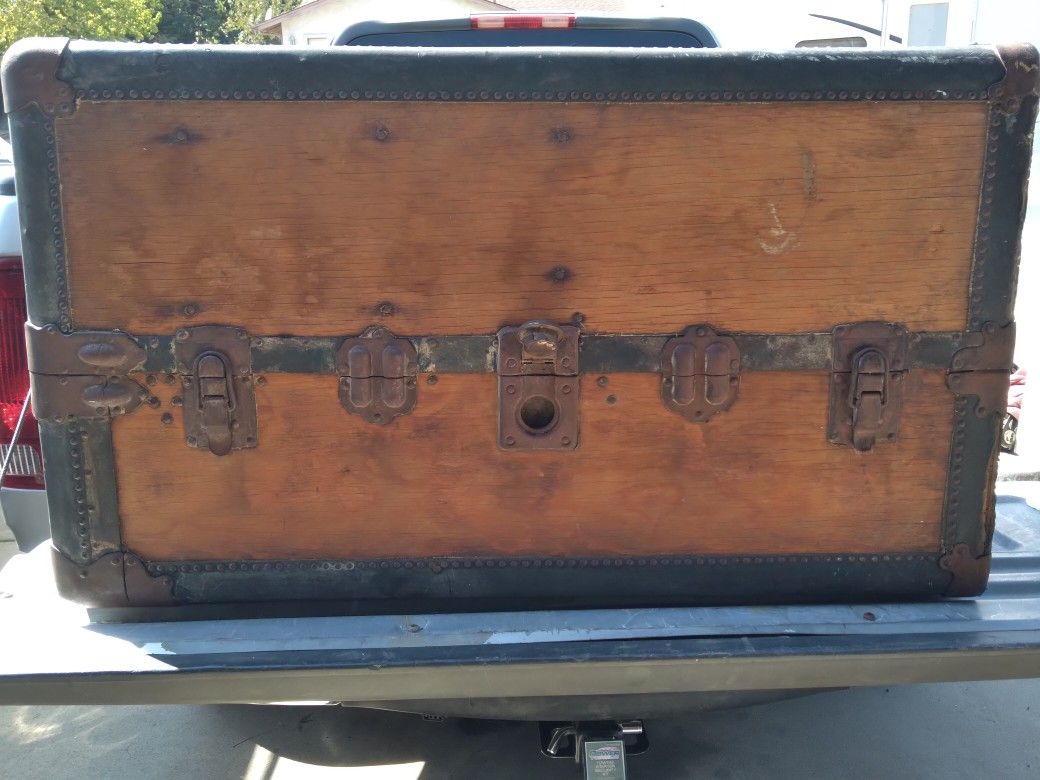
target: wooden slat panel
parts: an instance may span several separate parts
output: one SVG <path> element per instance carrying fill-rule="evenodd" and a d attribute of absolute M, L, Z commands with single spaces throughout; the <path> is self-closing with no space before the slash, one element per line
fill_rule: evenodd
<path fill-rule="evenodd" d="M 901 321 L 915 329 L 952 330 L 963 328 L 983 151 L 986 106 L 979 103 L 647 105 L 216 102 L 81 103 L 74 115 L 56 121 L 76 325 L 166 333 L 187 322 L 235 323 L 259 334 L 353 333 L 379 319 L 403 335 L 484 333 L 538 316 L 565 321 L 580 311 L 592 332 L 670 332 L 703 320 L 725 329 L 770 332 L 825 330 L 839 322 L 874 319 Z M 201 310 L 191 321 L 182 314 L 186 306 Z"/>
<path fill-rule="evenodd" d="M 671 553 L 766 554 L 813 552 L 936 551 L 952 420 L 952 399 L 939 372 L 915 372 L 907 382 L 901 441 L 864 454 L 826 443 L 827 374 L 750 373 L 742 377 L 739 401 L 705 426 L 692 424 L 665 410 L 659 398 L 659 377 L 648 374 L 614 374 L 605 388 L 583 377 L 580 448 L 566 453 L 505 453 L 496 448 L 496 377 L 489 375 L 443 375 L 434 386 L 422 381 L 416 410 L 385 428 L 370 425 L 338 407 L 335 376 L 273 374 L 257 391 L 261 447 L 220 458 L 185 446 L 180 409 L 168 403 L 174 387 L 158 384 L 162 408 L 142 408 L 114 423 L 120 510 L 125 545 L 145 558 L 359 558 L 469 554 L 562 556 Z M 161 425 L 163 411 L 173 411 L 174 425 Z"/>

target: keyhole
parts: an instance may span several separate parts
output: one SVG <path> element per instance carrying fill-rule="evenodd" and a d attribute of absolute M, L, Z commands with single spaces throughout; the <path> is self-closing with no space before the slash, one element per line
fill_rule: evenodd
<path fill-rule="evenodd" d="M 558 415 L 555 402 L 543 396 L 531 396 L 522 403 L 519 410 L 519 419 L 522 426 L 531 433 L 539 434 L 547 432 L 556 422 Z"/>

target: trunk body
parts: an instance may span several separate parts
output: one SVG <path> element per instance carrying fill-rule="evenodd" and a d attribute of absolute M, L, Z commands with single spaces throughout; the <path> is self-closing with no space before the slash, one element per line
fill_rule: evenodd
<path fill-rule="evenodd" d="M 811 601 L 977 594 L 985 587 L 992 530 L 994 468 L 1013 345 L 1012 306 L 1036 93 L 1036 51 L 1023 49 L 771 55 L 718 52 L 300 52 L 119 46 L 40 41 L 14 49 L 4 69 L 26 236 L 30 363 L 41 426 L 60 583 L 73 597 L 99 605 L 329 598 L 357 610 Z"/>

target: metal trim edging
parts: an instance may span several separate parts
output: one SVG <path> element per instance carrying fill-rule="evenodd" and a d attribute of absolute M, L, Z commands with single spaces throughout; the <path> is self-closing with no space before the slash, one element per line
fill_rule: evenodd
<path fill-rule="evenodd" d="M 828 371 L 831 367 L 831 332 L 779 334 L 738 333 L 719 331 L 720 335 L 734 338 L 741 353 L 741 371 Z M 593 333 L 580 336 L 580 373 L 660 373 L 661 353 L 667 341 L 679 334 L 613 334 Z M 357 335 L 303 337 L 293 336 L 254 336 L 251 341 L 253 372 L 258 373 L 336 373 L 335 355 L 340 343 Z M 496 335 L 463 335 L 459 336 L 404 336 L 417 351 L 418 370 L 423 373 L 495 373 Z M 918 332 L 911 335 L 908 368 L 947 370 L 954 354 L 965 346 L 969 334 L 958 332 Z M 167 335 L 134 335 L 135 340 L 146 346 L 147 357 L 142 371 L 159 373 L 175 371 L 174 339 Z"/>
<path fill-rule="evenodd" d="M 538 57 L 523 49 L 420 49 L 369 47 L 296 48 L 292 47 L 222 46 L 195 47 L 167 45 L 100 44 L 73 40 L 58 75 L 84 100 L 283 100 L 614 101 L 711 101 L 990 100 L 989 89 L 1006 77 L 1005 65 L 994 49 L 983 48 L 874 51 L 834 50 L 824 59 L 814 51 L 745 52 L 710 49 L 537 49 Z"/>

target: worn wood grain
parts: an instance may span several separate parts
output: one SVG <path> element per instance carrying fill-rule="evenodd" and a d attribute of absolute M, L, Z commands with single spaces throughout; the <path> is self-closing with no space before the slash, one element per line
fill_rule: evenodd
<path fill-rule="evenodd" d="M 312 102 L 83 102 L 72 116 L 56 120 L 74 321 L 79 326 L 167 333 L 186 323 L 234 323 L 258 334 L 355 333 L 377 320 L 406 335 L 482 333 L 537 317 L 565 320 L 581 311 L 591 332 L 671 332 L 697 321 L 728 329 L 768 332 L 824 330 L 839 322 L 876 319 L 904 322 L 914 329 L 951 330 L 963 328 L 983 153 L 986 105 L 978 103 L 810 104 L 467 104 Z"/>
<path fill-rule="evenodd" d="M 914 372 L 907 382 L 901 441 L 864 454 L 826 443 L 827 374 L 750 373 L 742 378 L 738 403 L 706 425 L 688 423 L 662 406 L 656 375 L 613 374 L 604 388 L 588 376 L 582 380 L 581 441 L 578 450 L 558 453 L 508 453 L 496 448 L 496 377 L 489 375 L 442 375 L 434 386 L 421 381 L 416 411 L 386 427 L 373 426 L 339 408 L 335 376 L 273 374 L 257 389 L 260 447 L 219 457 L 185 446 L 180 409 L 169 404 L 175 386 L 158 384 L 161 409 L 142 407 L 113 425 L 123 539 L 128 548 L 149 559 L 356 558 L 465 555 L 634 555 L 671 553 L 768 554 L 815 552 L 930 551 L 937 550 L 953 405 L 939 372 Z M 161 424 L 162 412 L 173 412 L 174 424 Z"/>

